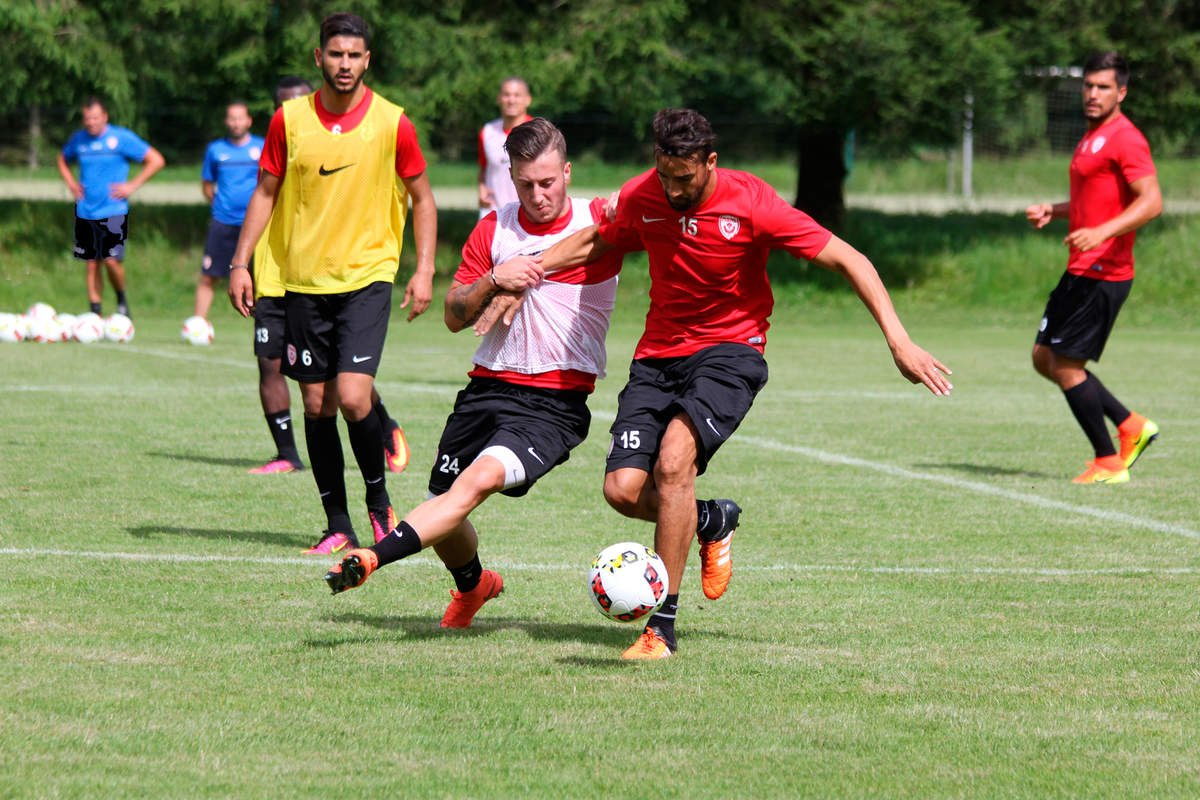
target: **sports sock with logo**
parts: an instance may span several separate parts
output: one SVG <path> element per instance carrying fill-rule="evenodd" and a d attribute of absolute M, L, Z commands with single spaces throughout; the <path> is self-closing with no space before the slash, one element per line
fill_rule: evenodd
<path fill-rule="evenodd" d="M 1111 394 L 1099 379 L 1091 372 L 1087 371 L 1088 380 L 1094 383 L 1098 391 L 1104 413 L 1114 424 L 1119 425 L 1129 418 L 1131 412 Z"/>
<path fill-rule="evenodd" d="M 386 508 L 390 503 L 386 486 L 384 453 L 380 446 L 382 432 L 376 414 L 370 413 L 360 420 L 354 422 L 347 420 L 347 425 L 351 446 L 366 488 L 366 504 L 369 509 Z"/>
<path fill-rule="evenodd" d="M 678 606 L 678 593 L 667 596 L 658 611 L 651 617 L 645 626 L 657 629 L 673 652 L 676 648 L 675 622 Z"/>
<path fill-rule="evenodd" d="M 395 530 L 379 542 L 369 548 L 378 556 L 380 566 L 394 562 L 419 552 L 422 548 L 421 541 L 416 531 L 406 521 L 400 521 Z"/>
<path fill-rule="evenodd" d="M 1063 392 L 1068 404 L 1078 423 L 1091 443 L 1097 458 L 1117 454 L 1106 424 L 1105 416 L 1100 394 L 1097 388 L 1098 381 L 1089 376 L 1085 381 Z"/>
<path fill-rule="evenodd" d="M 460 566 L 447 568 L 455 582 L 457 590 L 461 593 L 470 592 L 479 585 L 483 571 L 477 552 L 467 564 Z"/>
<path fill-rule="evenodd" d="M 298 466 L 302 463 L 295 444 L 294 433 L 291 420 L 290 410 L 286 410 L 264 414 L 276 447 L 276 452 L 280 458 L 288 460 L 294 465 Z"/>
<path fill-rule="evenodd" d="M 344 475 L 345 464 L 336 416 L 315 418 L 305 416 L 305 437 L 312 470 L 327 518 L 330 531 L 353 533 L 353 528 L 348 511 Z"/>

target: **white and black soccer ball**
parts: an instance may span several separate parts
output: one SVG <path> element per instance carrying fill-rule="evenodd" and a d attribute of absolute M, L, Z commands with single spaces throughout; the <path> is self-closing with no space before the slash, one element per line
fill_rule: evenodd
<path fill-rule="evenodd" d="M 118 313 L 114 313 L 105 321 L 104 332 L 105 336 L 108 340 L 120 343 L 126 343 L 132 340 L 135 332 L 133 322 L 128 316 Z"/>
<path fill-rule="evenodd" d="M 201 316 L 191 316 L 184 321 L 181 330 L 181 337 L 190 344 L 200 346 L 208 345 L 212 343 L 214 336 L 214 329 L 210 322 Z"/>
<path fill-rule="evenodd" d="M 602 615 L 619 622 L 632 622 L 653 614 L 662 604 L 668 593 L 669 580 L 665 563 L 652 549 L 636 542 L 622 542 L 605 547 L 594 559 L 588 579 L 589 592 L 594 605 Z"/>
<path fill-rule="evenodd" d="M 93 312 L 87 312 L 77 317 L 72 331 L 74 339 L 81 343 L 88 344 L 93 343 L 103 338 L 105 334 L 105 321 L 101 316 Z"/>

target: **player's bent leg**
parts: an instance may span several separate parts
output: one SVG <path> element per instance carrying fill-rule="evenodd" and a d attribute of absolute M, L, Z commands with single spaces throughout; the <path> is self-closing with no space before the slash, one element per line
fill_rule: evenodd
<path fill-rule="evenodd" d="M 690 419 L 681 413 L 670 422 L 663 436 L 653 475 L 659 501 L 655 533 L 655 549 L 666 564 L 670 578 L 669 594 L 678 594 L 692 538 L 695 534 L 697 515 L 694 486 L 698 470 L 698 437 Z"/>
<path fill-rule="evenodd" d="M 647 471 L 634 467 L 622 467 L 606 473 L 603 486 L 604 497 L 611 507 L 626 517 L 652 522 L 657 520 L 659 499 L 652 476 Z"/>
<path fill-rule="evenodd" d="M 503 463 L 495 457 L 482 455 L 458 476 L 447 492 L 427 500 L 408 513 L 403 519 L 419 532 L 424 546 L 436 546 L 439 557 L 450 567 L 476 554 L 474 528 L 470 526 L 469 548 L 466 552 L 458 552 L 448 547 L 445 552 L 437 546 L 462 531 L 462 526 L 469 526 L 468 515 L 492 494 L 506 488 L 507 471 Z"/>

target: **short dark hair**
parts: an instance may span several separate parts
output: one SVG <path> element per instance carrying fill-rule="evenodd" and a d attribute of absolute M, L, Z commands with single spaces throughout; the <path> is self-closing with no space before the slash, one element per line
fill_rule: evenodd
<path fill-rule="evenodd" d="M 85 109 L 98 106 L 107 113 L 106 103 L 97 95 L 88 95 L 83 101 L 81 105 L 81 109 Z"/>
<path fill-rule="evenodd" d="M 280 79 L 273 93 L 273 98 L 276 106 L 281 105 L 280 94 L 288 90 L 303 87 L 306 89 L 305 94 L 311 94 L 313 90 L 312 84 L 306 79 L 298 76 L 290 75 Z"/>
<path fill-rule="evenodd" d="M 663 109 L 656 114 L 652 124 L 655 140 L 655 151 L 666 156 L 688 158 L 696 156 L 702 160 L 707 158 L 714 150 L 716 139 L 709 122 L 704 116 L 691 109 Z"/>
<path fill-rule="evenodd" d="M 1125 87 L 1128 83 L 1129 71 L 1127 61 L 1117 51 L 1104 51 L 1093 53 L 1084 64 L 1083 71 L 1085 75 L 1096 72 L 1110 69 L 1114 70 L 1116 80 L 1118 87 Z"/>
<path fill-rule="evenodd" d="M 557 127 L 544 118 L 536 117 L 514 127 L 509 133 L 504 146 L 511 160 L 532 161 L 551 149 L 556 150 L 565 162 L 566 158 L 566 146 L 564 136 Z"/>
<path fill-rule="evenodd" d="M 531 94 L 531 88 L 528 82 L 522 77 L 515 75 L 510 75 L 502 80 L 499 85 L 499 89 L 501 92 L 506 84 L 515 82 L 521 84 L 527 93 Z"/>
<path fill-rule="evenodd" d="M 320 48 L 324 49 L 329 39 L 338 36 L 358 37 L 363 40 L 365 49 L 369 50 L 370 44 L 369 28 L 365 20 L 357 15 L 346 12 L 336 12 L 325 17 L 320 26 Z"/>

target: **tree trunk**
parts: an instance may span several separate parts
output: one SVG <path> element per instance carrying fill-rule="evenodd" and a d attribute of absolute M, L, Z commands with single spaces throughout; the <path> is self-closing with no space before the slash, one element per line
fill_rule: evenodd
<path fill-rule="evenodd" d="M 800 131 L 797 141 L 797 155 L 798 169 L 796 207 L 806 212 L 822 225 L 833 230 L 841 229 L 845 212 L 843 185 L 847 172 L 845 165 L 845 132 L 827 128 L 805 128 Z"/>

